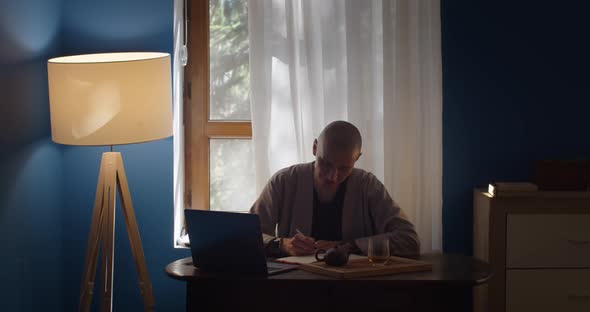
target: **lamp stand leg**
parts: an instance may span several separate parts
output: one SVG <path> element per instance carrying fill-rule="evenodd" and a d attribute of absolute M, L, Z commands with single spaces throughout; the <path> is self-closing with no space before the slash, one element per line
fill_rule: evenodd
<path fill-rule="evenodd" d="M 85 312 L 89 311 L 93 293 L 96 268 L 96 262 L 98 254 L 98 246 L 101 238 L 103 219 L 103 208 L 104 190 L 105 162 L 103 156 L 103 161 L 101 161 L 96 192 L 92 218 L 88 239 L 87 248 L 84 265 L 80 299 L 80 303 L 79 310 Z"/>
<path fill-rule="evenodd" d="M 153 311 L 154 305 L 154 300 L 138 229 L 133 209 L 126 176 L 123 165 L 121 154 L 117 152 L 105 152 L 102 157 L 99 174 L 91 224 L 84 267 L 80 299 L 80 311 L 89 311 L 92 299 L 98 252 L 98 246 L 102 242 L 101 254 L 102 264 L 101 268 L 102 274 L 100 293 L 100 311 L 112 311 L 113 285 L 114 238 L 116 191 L 120 193 L 128 235 L 138 275 L 140 292 L 143 298 L 145 311 Z"/>
<path fill-rule="evenodd" d="M 153 295 L 152 288 L 148 273 L 140 237 L 132 203 L 122 158 L 120 153 L 116 153 L 117 163 L 117 184 L 119 193 L 121 196 L 121 200 L 127 231 L 132 253 L 134 258 L 138 276 L 139 288 L 144 301 L 144 307 L 145 311 L 153 311 L 155 303 Z"/>
<path fill-rule="evenodd" d="M 112 300 L 113 296 L 112 291 L 113 280 L 114 246 L 114 230 L 116 195 L 116 157 L 110 153 L 103 153 L 103 159 L 100 163 L 105 162 L 105 179 L 103 195 L 103 213 L 102 232 L 101 236 L 102 242 L 101 254 L 102 270 L 102 276 L 100 288 L 100 299 L 99 310 L 102 312 L 108 312 L 112 311 Z"/>

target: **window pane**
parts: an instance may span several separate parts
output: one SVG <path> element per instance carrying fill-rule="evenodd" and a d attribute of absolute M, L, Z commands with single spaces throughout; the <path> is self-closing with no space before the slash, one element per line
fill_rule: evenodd
<path fill-rule="evenodd" d="M 209 0 L 210 24 L 209 28 L 210 66 L 210 120 L 251 120 L 249 97 L 249 51 L 248 28 L 247 0 Z"/>
<path fill-rule="evenodd" d="M 251 140 L 247 139 L 210 139 L 210 209 L 221 211 L 248 211 L 255 199 L 255 190 L 253 162 L 253 154 Z"/>

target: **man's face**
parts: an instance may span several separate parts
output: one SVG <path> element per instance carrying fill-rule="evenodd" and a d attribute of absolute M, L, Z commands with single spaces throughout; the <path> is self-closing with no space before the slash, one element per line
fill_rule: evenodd
<path fill-rule="evenodd" d="M 332 151 L 329 147 L 323 148 L 317 146 L 317 140 L 314 144 L 314 154 L 316 157 L 315 174 L 316 186 L 328 190 L 336 190 L 339 184 L 343 182 L 351 173 L 355 163 L 360 156 L 359 150 L 346 151 L 348 150 L 342 150 Z"/>

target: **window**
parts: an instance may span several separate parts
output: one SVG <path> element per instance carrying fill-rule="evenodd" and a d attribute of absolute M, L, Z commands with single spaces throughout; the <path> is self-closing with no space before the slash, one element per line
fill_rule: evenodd
<path fill-rule="evenodd" d="M 247 4 L 247 0 L 189 0 L 188 47 L 188 63 L 185 69 L 184 121 L 185 129 L 185 206 L 195 209 L 205 209 L 229 211 L 247 211 L 255 199 L 253 160 L 251 141 L 252 130 L 251 125 L 249 94 L 249 54 Z"/>
<path fill-rule="evenodd" d="M 175 205 L 175 236 L 176 248 L 187 242 L 182 208 L 246 212 L 256 197 L 254 184 L 253 153 L 251 141 L 252 132 L 249 96 L 249 53 L 247 0 L 187 0 L 187 32 L 188 62 L 184 68 L 183 122 L 184 126 L 184 205 Z"/>

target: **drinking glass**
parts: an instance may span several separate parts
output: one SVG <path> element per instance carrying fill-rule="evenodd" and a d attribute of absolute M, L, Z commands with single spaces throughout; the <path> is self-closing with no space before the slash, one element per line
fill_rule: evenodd
<path fill-rule="evenodd" d="M 389 239 L 386 237 L 370 237 L 368 243 L 368 258 L 372 265 L 381 264 L 385 263 L 389 259 L 390 255 L 389 244 Z"/>

